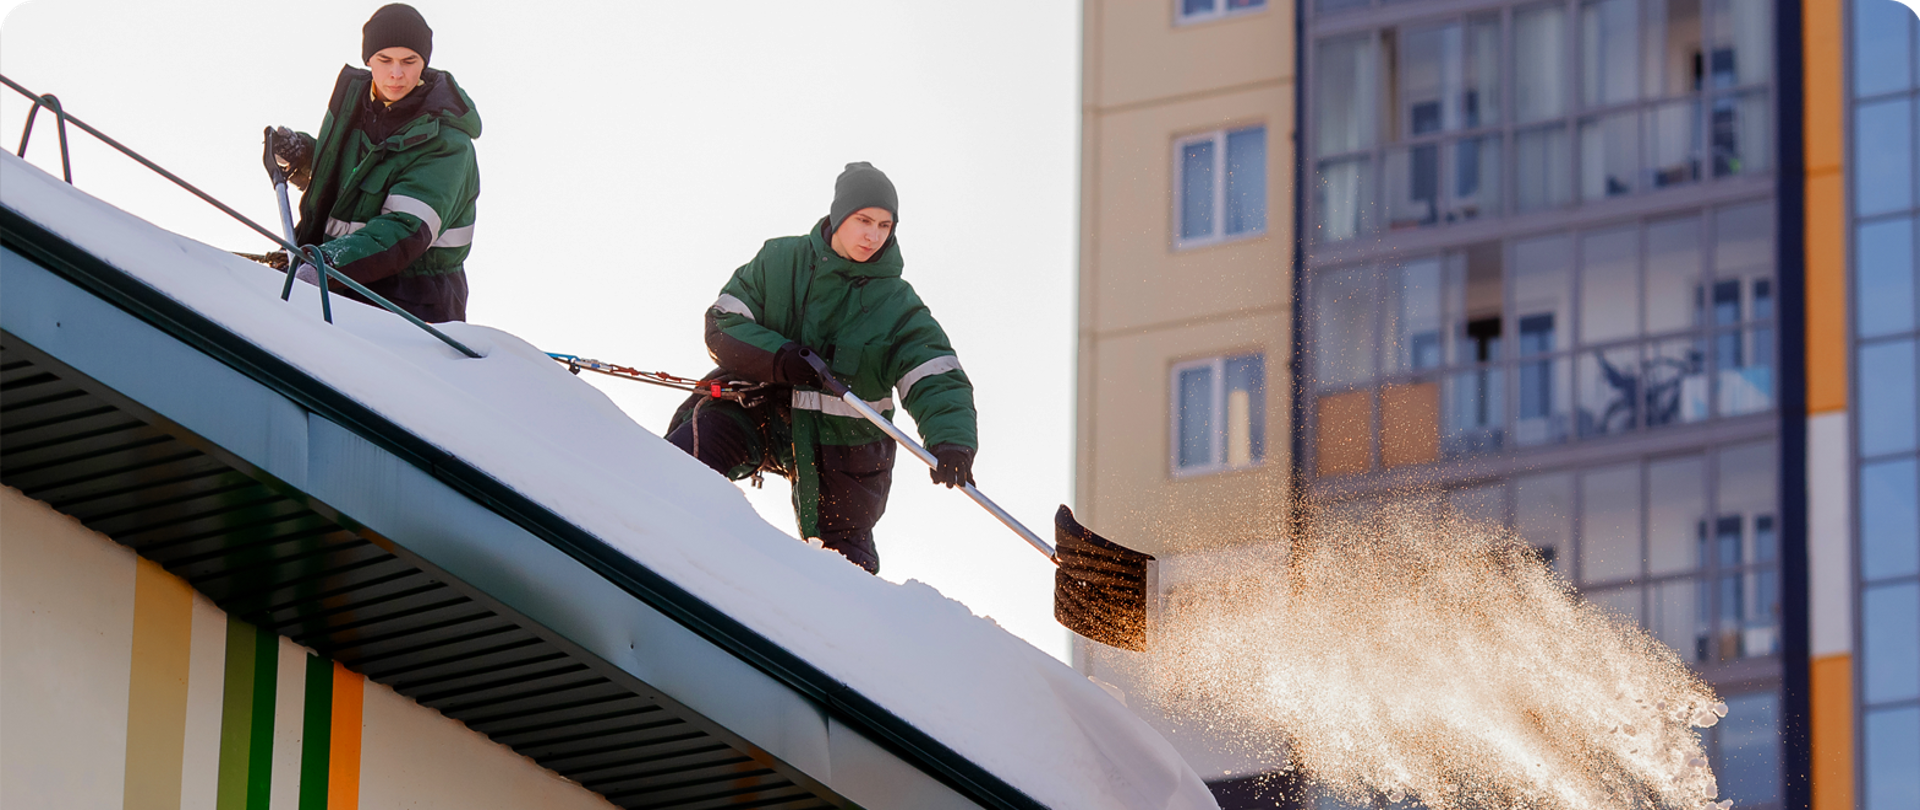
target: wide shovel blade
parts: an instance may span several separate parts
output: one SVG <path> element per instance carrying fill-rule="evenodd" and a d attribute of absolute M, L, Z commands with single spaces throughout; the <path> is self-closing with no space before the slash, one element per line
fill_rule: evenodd
<path fill-rule="evenodd" d="M 1147 608 L 1148 566 L 1155 558 L 1105 539 L 1079 524 L 1068 507 L 1063 504 L 1056 513 L 1056 575 L 1054 609 L 1056 621 L 1079 635 L 1102 644 L 1132 651 L 1145 651 L 1147 644 Z"/>
<path fill-rule="evenodd" d="M 1133 651 L 1145 651 L 1147 641 L 1147 615 L 1148 565 L 1154 558 L 1098 536 L 1078 523 L 1064 504 L 1056 514 L 1056 546 L 1049 545 L 969 482 L 961 488 L 965 494 L 1056 564 L 1055 617 L 1063 626 L 1095 642 Z M 930 467 L 937 469 L 940 463 L 934 455 L 846 387 L 812 349 L 802 348 L 798 355 L 816 371 L 823 387 Z"/>

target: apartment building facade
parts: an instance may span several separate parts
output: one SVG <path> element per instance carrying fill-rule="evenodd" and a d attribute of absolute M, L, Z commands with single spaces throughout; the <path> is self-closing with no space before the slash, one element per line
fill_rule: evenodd
<path fill-rule="evenodd" d="M 1920 484 L 1916 484 L 1915 121 L 1920 22 L 1894 0 L 1307 0 L 1297 7 L 1219 8 L 1203 0 L 1119 5 L 1088 0 L 1086 18 L 1078 492 L 1081 508 L 1170 537 L 1166 556 L 1259 539 L 1217 534 L 1216 525 L 1279 526 L 1408 503 L 1513 528 L 1588 598 L 1636 621 L 1676 651 L 1725 697 L 1733 712 L 1704 738 L 1725 794 L 1737 808 L 1917 806 L 1920 787 Z M 1145 116 L 1136 110 L 1184 110 L 1167 76 L 1217 77 L 1222 69 L 1176 60 L 1206 35 L 1205 65 L 1248 65 L 1297 53 L 1297 131 L 1270 130 L 1269 144 L 1298 144 L 1288 175 L 1268 184 L 1267 236 L 1239 242 L 1185 240 L 1196 133 L 1254 117 Z M 1235 398 L 1256 333 L 1267 338 L 1261 453 L 1237 452 Z M 1216 290 L 1248 303 L 1280 300 L 1272 315 L 1229 322 Z M 1170 87 L 1153 101 L 1114 64 L 1114 55 Z M 1236 484 L 1258 480 L 1271 501 L 1234 501 Z M 1288 506 L 1294 493 L 1303 509 L 1282 520 L 1244 521 Z M 1292 245 L 1266 245 L 1297 221 Z"/>
<path fill-rule="evenodd" d="M 1275 540 L 1247 515 L 1277 516 L 1285 512 L 1291 465 L 1288 357 L 1292 338 L 1292 295 L 1295 68 L 1293 8 L 1272 0 L 1182 0 L 1170 3 L 1127 0 L 1085 0 L 1083 29 L 1082 160 L 1075 507 L 1089 526 L 1126 525 L 1129 543 L 1161 555 Z M 1206 778 L 1255 767 L 1207 735 L 1149 716 Z M 1081 666 L 1092 674 L 1099 667 L 1080 649 Z M 1129 688 L 1121 674 L 1096 674 Z"/>

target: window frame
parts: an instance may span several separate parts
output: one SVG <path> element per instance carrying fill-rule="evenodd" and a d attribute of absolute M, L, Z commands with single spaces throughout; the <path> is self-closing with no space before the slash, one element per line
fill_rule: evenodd
<path fill-rule="evenodd" d="M 1185 0 L 1173 0 L 1174 26 L 1179 27 L 1247 16 L 1265 11 L 1271 6 L 1270 0 L 1255 0 L 1256 5 L 1235 9 L 1228 7 L 1231 0 L 1213 0 L 1214 7 L 1211 11 L 1189 13 L 1184 10 Z"/>
<path fill-rule="evenodd" d="M 1268 234 L 1271 209 L 1271 145 L 1267 122 L 1258 121 L 1179 136 L 1174 139 L 1169 157 L 1172 177 L 1171 212 L 1172 251 L 1177 252 L 1260 238 Z M 1262 214 L 1260 227 L 1233 234 L 1225 234 L 1228 145 L 1229 136 L 1256 129 L 1261 130 L 1268 177 L 1263 177 Z M 1208 235 L 1189 238 L 1184 235 L 1184 213 L 1186 189 L 1184 170 L 1184 151 L 1190 144 L 1211 143 L 1214 147 L 1213 173 L 1214 179 L 1211 206 L 1214 227 Z"/>
<path fill-rule="evenodd" d="M 1263 417 L 1266 404 L 1266 368 L 1267 352 L 1257 346 L 1240 351 L 1233 351 L 1175 362 L 1168 369 L 1168 429 L 1167 457 L 1170 476 L 1175 480 L 1264 468 L 1267 462 L 1264 450 L 1247 465 L 1235 467 L 1227 463 L 1225 443 L 1227 432 L 1225 421 L 1227 391 L 1225 370 L 1227 361 L 1256 356 L 1261 361 L 1262 381 L 1261 402 L 1250 402 L 1249 424 L 1256 416 L 1250 409 L 1259 408 Z M 1183 372 L 1200 368 L 1208 368 L 1213 372 L 1209 405 L 1211 413 L 1221 415 L 1216 426 L 1208 431 L 1209 443 L 1208 461 L 1204 464 L 1183 467 L 1180 462 L 1183 411 L 1181 407 L 1180 377 Z"/>

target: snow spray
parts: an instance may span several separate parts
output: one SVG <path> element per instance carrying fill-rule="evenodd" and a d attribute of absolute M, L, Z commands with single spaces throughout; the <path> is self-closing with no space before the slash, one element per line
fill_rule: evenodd
<path fill-rule="evenodd" d="M 1434 810 L 1477 808 L 1726 810 L 1696 730 L 1717 723 L 1727 708 L 1676 653 L 1636 626 L 1581 600 L 1538 554 L 1510 532 L 1407 507 L 1387 507 L 1369 516 L 1324 521 L 1314 533 L 1293 543 L 1286 560 L 1253 554 L 1215 556 L 1164 594 L 1147 654 L 1103 653 L 1116 668 L 1132 671 L 1160 708 L 1178 721 L 1208 725 L 1250 745 L 1279 772 L 1302 768 L 1318 787 L 1357 804 L 1414 799 Z"/>

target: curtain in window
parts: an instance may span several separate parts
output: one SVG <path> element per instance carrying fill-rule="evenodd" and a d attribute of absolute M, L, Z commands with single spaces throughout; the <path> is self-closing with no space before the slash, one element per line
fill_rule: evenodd
<path fill-rule="evenodd" d="M 1666 333 L 1705 325 L 1698 293 L 1701 284 L 1702 254 L 1699 232 L 1700 224 L 1697 216 L 1654 223 L 1647 230 L 1647 259 L 1645 305 L 1646 331 L 1651 334 Z"/>
<path fill-rule="evenodd" d="M 1580 276 L 1581 323 L 1580 334 L 1582 343 L 1594 343 L 1634 337 L 1640 333 L 1638 313 L 1640 286 L 1638 228 L 1628 227 L 1586 234 L 1581 239 L 1582 266 Z"/>
<path fill-rule="evenodd" d="M 1470 20 L 1467 37 L 1467 54 L 1463 94 L 1461 99 L 1463 126 L 1469 128 L 1494 125 L 1500 122 L 1500 25 L 1498 17 Z"/>
<path fill-rule="evenodd" d="M 1350 240 L 1363 232 L 1370 212 L 1371 173 L 1368 160 L 1361 158 L 1324 163 L 1321 167 L 1317 202 L 1321 215 L 1319 240 L 1325 242 Z"/>
<path fill-rule="evenodd" d="M 1225 407 L 1226 413 L 1224 463 L 1228 468 L 1242 468 L 1261 462 L 1264 457 L 1265 430 L 1264 417 L 1264 363 L 1261 355 L 1244 355 L 1228 358 L 1224 361 Z"/>
<path fill-rule="evenodd" d="M 1315 382 L 1321 388 L 1336 388 L 1369 381 L 1374 377 L 1375 305 L 1374 273 L 1370 267 L 1356 267 L 1321 272 L 1315 280 L 1314 341 L 1313 345 Z"/>
<path fill-rule="evenodd" d="M 1590 107 L 1635 100 L 1638 90 L 1637 73 L 1640 36 L 1637 24 L 1634 0 L 1594 0 L 1583 5 L 1581 18 L 1583 70 L 1583 102 Z"/>
<path fill-rule="evenodd" d="M 1572 158 L 1566 127 L 1555 125 L 1518 133 L 1515 141 L 1516 191 L 1516 208 L 1522 212 L 1548 209 L 1565 205 L 1572 201 L 1572 188 L 1568 168 Z"/>
<path fill-rule="evenodd" d="M 1566 54 L 1568 47 L 1565 7 L 1553 5 L 1519 10 L 1514 13 L 1514 92 L 1516 120 L 1522 123 L 1560 116 L 1567 111 L 1567 88 Z"/>
<path fill-rule="evenodd" d="M 1375 144 L 1378 121 L 1378 60 L 1375 43 L 1369 33 L 1358 36 L 1324 41 L 1319 46 L 1316 94 L 1317 154 L 1326 155 L 1369 148 Z"/>

